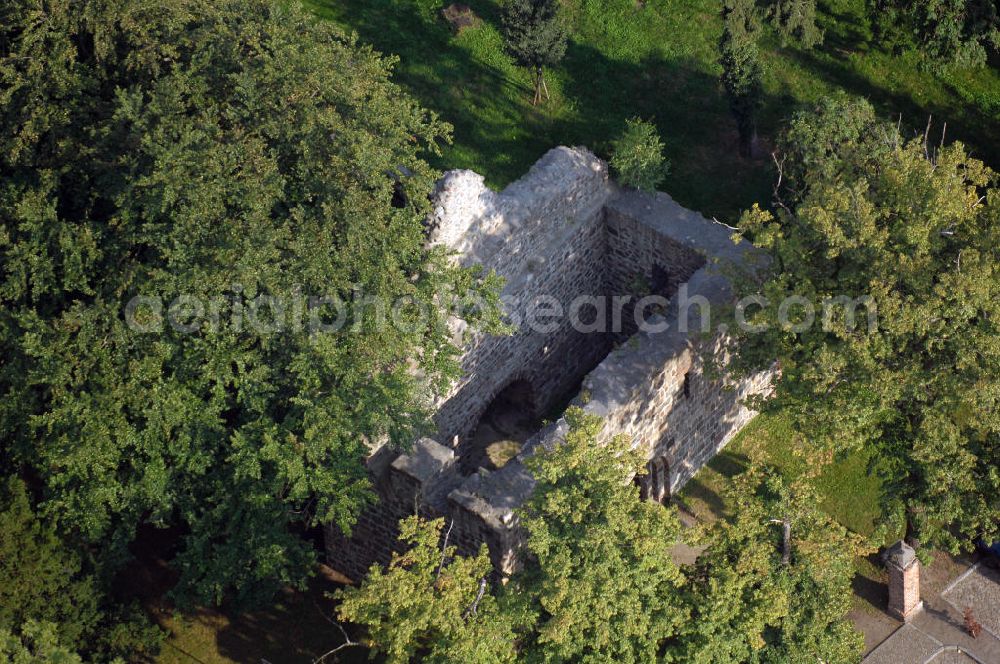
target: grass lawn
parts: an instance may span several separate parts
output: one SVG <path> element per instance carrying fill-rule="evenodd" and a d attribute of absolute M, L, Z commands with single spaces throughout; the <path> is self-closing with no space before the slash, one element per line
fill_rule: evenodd
<path fill-rule="evenodd" d="M 779 416 L 760 415 L 756 418 L 718 455 L 689 482 L 681 492 L 680 499 L 696 517 L 711 519 L 726 515 L 728 508 L 723 497 L 724 488 L 731 478 L 745 468 L 753 450 L 762 453 L 764 460 L 777 468 L 790 479 L 800 476 L 808 469 L 807 461 L 800 452 L 802 447 L 796 440 L 796 434 L 786 418 Z M 867 473 L 868 461 L 867 453 L 859 452 L 835 460 L 814 480 L 825 511 L 847 528 L 864 536 L 873 535 L 878 514 L 880 483 L 878 478 Z"/>
<path fill-rule="evenodd" d="M 718 455 L 685 486 L 678 497 L 679 502 L 699 519 L 710 520 L 725 516 L 729 509 L 724 497 L 725 489 L 731 478 L 743 470 L 754 451 L 762 455 L 765 462 L 776 467 L 790 479 L 808 471 L 808 463 L 801 453 L 801 447 L 788 419 L 780 416 L 759 415 Z M 857 452 L 834 460 L 814 480 L 824 510 L 848 529 L 867 537 L 873 535 L 879 514 L 880 480 L 867 473 L 869 461 L 867 453 Z M 857 608 L 870 613 L 880 613 L 885 610 L 884 586 L 888 577 L 875 555 L 856 559 L 854 586 Z M 896 541 L 903 533 L 890 533 L 886 540 Z"/>
<path fill-rule="evenodd" d="M 762 454 L 764 460 L 777 468 L 790 479 L 800 476 L 808 470 L 808 462 L 801 453 L 802 445 L 796 440 L 797 436 L 786 417 L 762 415 L 756 418 L 718 455 L 689 482 L 681 492 L 681 499 L 693 514 L 701 518 L 717 518 L 728 513 L 722 491 L 730 479 L 745 468 L 753 450 Z M 873 535 L 879 512 L 880 479 L 867 473 L 869 460 L 866 453 L 858 452 L 835 460 L 814 480 L 825 511 L 848 529 L 865 536 Z"/>
<path fill-rule="evenodd" d="M 773 33 L 763 39 L 767 97 L 759 120 L 760 156 L 748 161 L 736 156 L 737 134 L 718 80 L 716 45 L 721 31 L 720 0 L 564 0 L 572 33 L 565 61 L 547 75 L 552 99 L 539 108 L 532 108 L 530 73 L 513 65 L 503 51 L 497 0 L 466 0 L 483 22 L 454 36 L 442 20 L 421 17 L 417 0 L 304 0 L 319 16 L 335 21 L 381 51 L 400 56 L 396 79 L 455 127 L 454 142 L 437 162 L 441 168 L 471 168 L 483 174 L 497 188 L 520 176 L 544 152 L 557 144 L 586 145 L 602 154 L 629 117 L 638 116 L 657 122 L 673 167 L 664 189 L 685 205 L 730 222 L 754 201 L 769 202 L 773 172 L 768 151 L 776 132 L 795 107 L 840 87 L 869 98 L 887 118 L 902 115 L 903 126 L 925 129 L 928 114 L 948 123 L 947 136 L 962 139 L 991 164 L 1000 164 L 1000 72 L 990 68 L 955 72 L 942 79 L 920 70 L 914 55 L 891 56 L 875 46 L 863 12 L 864 0 L 820 0 L 819 23 L 826 33 L 825 44 L 810 51 L 781 45 Z"/>

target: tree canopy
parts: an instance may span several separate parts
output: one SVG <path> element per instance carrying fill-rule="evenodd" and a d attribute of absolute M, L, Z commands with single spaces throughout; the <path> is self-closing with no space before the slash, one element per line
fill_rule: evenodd
<path fill-rule="evenodd" d="M 763 278 L 742 283 L 743 295 L 764 296 L 748 319 L 758 330 L 742 330 L 734 347 L 744 366 L 761 366 L 777 358 L 782 373 L 773 398 L 759 405 L 793 413 L 804 439 L 831 451 L 868 447 L 883 481 L 885 516 L 890 520 L 905 514 L 910 542 L 921 539 L 956 550 L 969 547 L 976 536 L 1000 537 L 1000 427 L 997 404 L 1000 393 L 1000 274 L 997 270 L 1000 241 L 1000 196 L 994 173 L 957 143 L 947 145 L 925 134 L 906 141 L 894 124 L 880 122 L 868 102 L 839 95 L 795 116 L 781 144 L 782 180 L 774 214 L 756 207 L 743 215 L 739 229 L 769 254 L 771 263 Z M 816 312 L 812 325 L 803 300 Z"/>
<path fill-rule="evenodd" d="M 566 416 L 571 425 L 563 441 L 527 459 L 537 486 L 519 513 L 527 542 L 522 568 L 505 585 L 493 584 L 481 597 L 478 588 L 491 569 L 484 550 L 475 558 L 462 558 L 442 539 L 443 521 L 425 523 L 414 517 L 401 521 L 402 541 L 408 551 L 394 556 L 387 572 L 375 566 L 361 586 L 343 591 L 340 618 L 366 626 L 374 651 L 400 662 L 416 655 L 444 662 L 448 653 L 464 653 L 462 661 L 506 661 L 546 662 L 589 661 L 717 663 L 824 661 L 841 664 L 857 661 L 863 641 L 845 617 L 852 604 L 853 557 L 867 552 L 862 542 L 819 510 L 817 498 L 808 484 L 787 485 L 775 471 L 756 464 L 736 479 L 728 497 L 734 507 L 732 520 L 721 520 L 685 537 L 708 545 L 694 566 L 677 566 L 671 554 L 682 533 L 675 508 L 642 499 L 632 476 L 644 470 L 645 455 L 623 438 L 598 443 L 602 421 L 571 407 Z M 784 541 L 782 524 L 787 522 L 789 537 Z"/>
<path fill-rule="evenodd" d="M 517 661 L 515 654 L 516 614 L 501 607 L 487 585 L 492 574 L 492 566 L 484 544 L 476 557 L 457 556 L 455 545 L 441 544 L 443 519 L 427 522 L 414 515 L 400 522 L 400 541 L 406 548 L 405 552 L 394 554 L 387 571 L 373 566 L 361 587 L 344 589 L 335 594 L 340 601 L 338 612 L 341 619 L 366 626 L 374 649 L 386 655 L 388 663 L 411 662 L 419 653 L 423 662 L 460 662 L 488 664 Z"/>
<path fill-rule="evenodd" d="M 692 615 L 679 638 L 674 661 L 701 664 L 740 664 L 746 662 L 826 662 L 830 664 L 848 664 L 859 661 L 864 640 L 846 617 L 851 608 L 855 556 L 869 552 L 859 537 L 851 534 L 820 510 L 817 497 L 808 481 L 787 484 L 776 469 L 755 463 L 727 488 L 727 497 L 732 506 L 732 518 L 719 520 L 703 528 L 699 539 L 708 546 L 691 570 L 687 598 Z"/>
<path fill-rule="evenodd" d="M 639 490 L 631 478 L 645 471 L 645 450 L 634 448 L 626 437 L 618 437 L 603 445 L 597 443 L 603 420 L 572 407 L 565 416 L 570 428 L 563 441 L 530 457 L 526 464 L 536 481 L 535 489 L 523 509 L 522 521 L 531 557 L 522 575 L 511 583 L 531 600 L 534 617 L 533 636 L 529 651 L 537 661 L 651 661 L 687 617 L 677 599 L 683 576 L 669 553 L 681 534 L 677 515 L 656 502 L 640 501 Z"/>
<path fill-rule="evenodd" d="M 655 191 L 669 173 L 670 163 L 664 155 L 664 145 L 654 123 L 634 118 L 627 121 L 622 134 L 612 142 L 609 166 L 620 184 L 643 191 Z"/>
<path fill-rule="evenodd" d="M 20 479 L 10 478 L 0 489 L 0 634 L 0 661 L 21 661 L 19 657 L 33 656 L 35 661 L 57 661 L 59 652 L 86 654 L 92 661 L 104 661 L 120 656 L 134 658 L 149 654 L 158 647 L 161 634 L 158 629 L 149 624 L 137 606 L 124 602 L 115 603 L 102 593 L 103 585 L 94 570 L 89 557 L 64 544 L 51 524 L 34 511 L 25 485 Z"/>
<path fill-rule="evenodd" d="M 924 65 L 933 70 L 942 71 L 954 66 L 973 67 L 986 65 L 989 52 L 997 53 L 1000 48 L 1000 7 L 992 0 L 867 0 L 869 14 L 877 36 L 890 48 L 897 51 L 914 48 L 923 59 Z"/>
<path fill-rule="evenodd" d="M 816 24 L 816 0 L 771 0 L 764 4 L 771 23 L 781 36 L 783 42 L 794 41 L 806 48 L 811 48 L 823 41 L 823 32 Z"/>
<path fill-rule="evenodd" d="M 292 4 L 256 0 L 61 1 L 14 0 L 4 6 L 0 38 L 0 355 L 0 448 L 4 472 L 33 478 L 40 510 L 73 544 L 101 544 L 101 565 L 118 568 L 140 524 L 181 525 L 186 533 L 175 566 L 181 572 L 177 596 L 217 602 L 227 593 L 237 602 L 264 597 L 283 583 L 299 581 L 314 555 L 288 524 L 333 521 L 347 529 L 371 495 L 363 462 L 373 440 L 403 445 L 426 424 L 428 398 L 456 368 L 436 292 L 469 293 L 478 279 L 427 248 L 422 224 L 436 173 L 421 159 L 449 137 L 449 128 L 389 80 L 393 63 Z M 373 303 L 402 301 L 413 305 L 393 309 L 395 325 Z M 146 298 L 130 315 L 128 304 L 136 295 Z M 339 310 L 346 324 L 333 330 Z"/>

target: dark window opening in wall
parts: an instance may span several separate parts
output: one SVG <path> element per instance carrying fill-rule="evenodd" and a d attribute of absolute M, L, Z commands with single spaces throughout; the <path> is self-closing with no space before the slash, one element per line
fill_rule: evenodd
<path fill-rule="evenodd" d="M 457 451 L 462 472 L 467 475 L 481 468 L 496 470 L 503 466 L 519 452 L 522 446 L 540 427 L 533 387 L 527 380 L 515 380 L 497 394 L 480 419 L 475 431 L 461 443 Z"/>
<path fill-rule="evenodd" d="M 683 395 L 686 399 L 691 397 L 691 377 L 690 372 L 685 373 L 683 380 Z"/>
<path fill-rule="evenodd" d="M 662 504 L 669 502 L 670 492 L 669 466 L 664 458 L 660 457 L 647 462 L 646 473 L 635 477 L 634 481 L 640 490 L 640 498 L 645 501 L 652 501 Z"/>
<path fill-rule="evenodd" d="M 671 276 L 669 272 L 657 264 L 653 264 L 650 285 L 651 294 L 663 295 L 668 297 L 672 295 L 671 288 Z"/>

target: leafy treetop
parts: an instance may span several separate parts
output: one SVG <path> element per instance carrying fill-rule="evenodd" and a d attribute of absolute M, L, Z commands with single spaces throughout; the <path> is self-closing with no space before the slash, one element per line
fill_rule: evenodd
<path fill-rule="evenodd" d="M 0 344 L 0 448 L 5 470 L 38 477 L 42 508 L 73 542 L 100 543 L 106 572 L 120 565 L 140 523 L 181 524 L 187 531 L 177 561 L 180 597 L 217 602 L 228 592 L 236 602 L 264 598 L 282 584 L 299 581 L 313 558 L 311 547 L 288 529 L 290 522 L 335 522 L 346 529 L 371 495 L 363 462 L 373 441 L 403 445 L 426 424 L 427 399 L 457 368 L 435 293 L 446 290 L 462 295 L 476 286 L 475 273 L 452 267 L 440 253 L 425 248 L 423 222 L 435 173 L 421 158 L 449 136 L 449 128 L 390 81 L 392 63 L 293 4 L 260 0 L 56 1 L 14 0 L 5 7 L 0 36 Z M 187 295 L 218 312 L 187 332 L 161 321 L 150 334 L 125 323 L 125 306 L 136 295 L 168 303 Z M 292 317 L 309 296 L 340 298 L 344 326 L 319 334 Z M 418 305 L 395 312 L 404 324 L 387 325 L 372 300 L 394 303 L 403 298 Z M 339 315 L 325 304 L 305 310 L 326 324 Z M 266 297 L 258 320 L 284 325 L 250 325 L 256 297 Z M 154 306 L 141 308 L 139 321 L 158 322 Z M 176 314 L 184 324 L 192 321 L 191 309 Z"/>
<path fill-rule="evenodd" d="M 763 332 L 741 332 L 735 347 L 744 366 L 761 366 L 777 359 L 782 373 L 773 399 L 760 405 L 792 412 L 805 439 L 827 449 L 872 448 L 876 471 L 883 475 L 886 518 L 905 513 L 911 544 L 920 538 L 954 549 L 970 546 L 975 536 L 1000 537 L 1000 418 L 997 407 L 1000 396 L 1000 260 L 1000 197 L 995 174 L 958 144 L 932 146 L 928 135 L 905 141 L 894 125 L 879 122 L 867 101 L 841 96 L 822 101 L 815 110 L 796 115 L 782 143 L 783 177 L 775 213 L 755 207 L 744 214 L 739 228 L 771 256 L 765 278 L 742 283 L 743 294 L 764 295 L 768 305 L 754 310 L 749 322 L 767 326 Z M 778 309 L 789 296 L 805 297 L 819 313 L 812 325 L 801 310 L 782 324 Z"/>

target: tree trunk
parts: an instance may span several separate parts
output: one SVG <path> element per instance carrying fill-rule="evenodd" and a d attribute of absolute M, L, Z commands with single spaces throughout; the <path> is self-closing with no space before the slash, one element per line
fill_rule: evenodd
<path fill-rule="evenodd" d="M 791 525 L 790 521 L 787 517 L 782 520 L 782 527 L 783 531 L 782 536 L 782 565 L 787 567 L 790 563 L 791 549 Z"/>
<path fill-rule="evenodd" d="M 537 107 L 541 100 L 542 80 L 543 82 L 542 73 L 542 67 L 536 67 L 535 76 L 534 95 L 532 105 Z"/>

